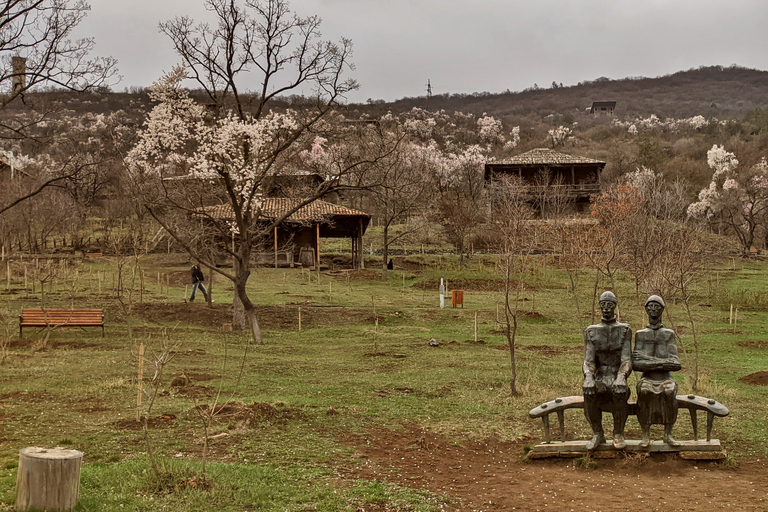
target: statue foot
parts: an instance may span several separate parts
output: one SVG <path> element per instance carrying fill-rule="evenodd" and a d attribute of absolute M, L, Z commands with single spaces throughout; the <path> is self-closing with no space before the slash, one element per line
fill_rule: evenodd
<path fill-rule="evenodd" d="M 593 450 L 603 442 L 605 441 L 603 432 L 599 432 L 594 434 L 593 438 L 586 444 L 586 448 L 589 452 Z"/>
<path fill-rule="evenodd" d="M 619 435 L 614 435 L 613 444 L 614 448 L 620 450 L 625 449 L 627 445 L 627 444 L 623 436 L 624 435 L 617 434 Z"/>
<path fill-rule="evenodd" d="M 668 445 L 671 446 L 676 447 L 681 445 L 681 443 L 675 440 L 670 434 L 666 433 L 665 433 L 663 437 L 663 441 Z"/>
<path fill-rule="evenodd" d="M 645 435 L 644 435 L 639 443 L 639 447 L 644 449 L 649 447 L 650 445 L 650 437 Z"/>

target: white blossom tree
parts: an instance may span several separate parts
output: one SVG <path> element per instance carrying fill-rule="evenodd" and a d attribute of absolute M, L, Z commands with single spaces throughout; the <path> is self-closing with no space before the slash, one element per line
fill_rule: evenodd
<path fill-rule="evenodd" d="M 689 217 L 704 220 L 715 226 L 722 226 L 735 235 L 739 241 L 744 254 L 748 255 L 759 233 L 768 227 L 768 163 L 765 158 L 750 167 L 741 167 L 734 154 L 725 150 L 723 146 L 714 145 L 707 153 L 708 166 L 714 171 L 709 186 L 700 191 L 697 202 L 690 204 L 687 211 Z"/>
<path fill-rule="evenodd" d="M 333 108 L 345 94 L 357 87 L 356 81 L 344 77 L 351 68 L 351 41 L 343 39 L 338 43 L 320 40 L 319 17 L 302 17 L 292 12 L 286 0 L 205 0 L 206 8 L 216 15 L 217 25 L 196 24 L 187 17 L 176 18 L 159 26 L 171 39 L 185 66 L 169 74 L 153 87 L 153 99 L 159 102 L 150 114 L 137 146 L 128 159 L 135 176 L 146 181 L 144 207 L 191 255 L 235 284 L 234 323 L 235 328 L 249 326 L 256 342 L 262 342 L 255 306 L 249 297 L 246 288 L 250 274 L 251 253 L 258 242 L 268 236 L 275 226 L 301 207 L 329 192 L 350 182 L 345 176 L 364 167 L 358 159 L 339 159 L 327 167 L 327 179 L 280 218 L 267 221 L 262 217 L 262 183 L 290 168 L 311 145 L 317 133 L 332 132 Z M 222 246 L 234 259 L 233 272 L 218 268 L 197 248 L 196 234 L 176 228 L 174 223 L 189 213 L 206 216 L 200 209 L 202 198 L 192 192 L 180 200 L 156 178 L 169 174 L 184 176 L 189 184 L 186 189 L 206 188 L 232 211 L 226 222 L 208 215 L 208 225 L 213 226 L 220 236 L 229 239 L 235 234 L 234 243 Z M 188 74 L 205 93 L 210 105 L 205 107 L 194 101 L 181 87 L 181 81 Z M 272 103 L 280 96 L 302 91 L 312 91 L 311 97 L 302 99 L 296 109 L 280 108 Z M 246 93 L 244 82 L 258 76 L 258 92 Z"/>

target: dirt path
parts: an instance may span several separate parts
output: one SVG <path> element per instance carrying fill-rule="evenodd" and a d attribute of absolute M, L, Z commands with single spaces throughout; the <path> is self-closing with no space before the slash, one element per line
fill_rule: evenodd
<path fill-rule="evenodd" d="M 469 442 L 456 446 L 446 438 L 425 432 L 418 426 L 410 425 L 401 430 L 372 429 L 366 436 L 344 436 L 341 441 L 356 447 L 361 463 L 348 469 L 344 477 L 375 479 L 449 495 L 454 502 L 444 506 L 442 510 L 481 511 L 521 510 L 526 511 L 700 511 L 723 510 L 768 511 L 768 472 L 764 461 L 741 462 L 736 468 L 724 469 L 712 463 L 684 461 L 670 455 L 616 460 L 600 460 L 596 469 L 577 469 L 573 460 L 521 462 L 522 445 L 495 441 Z"/>

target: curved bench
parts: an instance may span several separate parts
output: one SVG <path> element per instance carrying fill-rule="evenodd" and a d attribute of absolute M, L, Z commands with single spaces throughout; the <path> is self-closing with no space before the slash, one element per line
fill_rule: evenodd
<path fill-rule="evenodd" d="M 729 414 L 728 408 L 714 399 L 693 395 L 676 395 L 678 408 L 689 409 L 694 436 L 694 441 L 699 441 L 697 411 L 707 411 L 707 431 L 706 440 L 711 442 L 711 433 L 715 416 L 724 417 Z M 584 403 L 583 396 L 570 396 L 558 398 L 540 405 L 529 412 L 531 419 L 541 418 L 544 426 L 545 443 L 551 443 L 551 437 L 549 415 L 553 413 L 557 414 L 559 424 L 561 441 L 565 443 L 564 411 L 568 409 L 583 409 Z M 629 415 L 637 415 L 637 404 L 629 402 Z"/>

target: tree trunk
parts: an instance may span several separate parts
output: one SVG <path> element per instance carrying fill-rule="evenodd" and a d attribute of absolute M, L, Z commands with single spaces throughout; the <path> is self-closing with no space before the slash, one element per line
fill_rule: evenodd
<path fill-rule="evenodd" d="M 382 270 L 382 279 L 386 282 L 388 279 L 388 224 L 385 223 L 383 230 L 383 247 Z"/>
<path fill-rule="evenodd" d="M 233 330 L 243 330 L 246 328 L 247 322 L 245 311 L 243 304 L 236 291 L 233 300 L 233 315 L 232 322 Z"/>
<path fill-rule="evenodd" d="M 214 307 L 212 306 L 213 300 L 212 295 L 214 283 L 214 277 L 215 273 L 209 266 L 209 274 L 208 293 L 206 298 L 208 307 L 210 308 Z"/>
<path fill-rule="evenodd" d="M 247 325 L 252 333 L 254 343 L 259 344 L 263 344 L 261 333 L 256 313 L 256 308 L 247 295 L 246 287 L 248 279 L 250 275 L 250 270 L 247 266 L 239 265 L 236 259 L 236 267 L 235 294 L 233 308 L 233 329 L 244 329 Z"/>
<path fill-rule="evenodd" d="M 16 509 L 21 511 L 34 510 L 55 510 L 60 511 L 71 510 L 75 508 L 79 492 L 80 476 L 80 471 L 83 453 L 75 450 L 70 450 L 61 448 L 47 449 L 35 447 L 28 447 L 20 450 L 17 481 L 17 490 Z"/>

